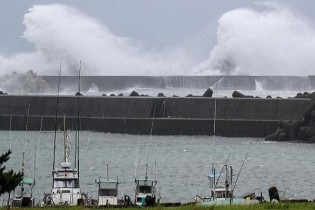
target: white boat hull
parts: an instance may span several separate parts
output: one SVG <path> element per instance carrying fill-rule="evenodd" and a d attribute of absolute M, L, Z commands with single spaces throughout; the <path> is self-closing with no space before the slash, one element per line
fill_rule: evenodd
<path fill-rule="evenodd" d="M 107 205 L 113 206 L 117 206 L 118 204 L 118 198 L 115 196 L 99 196 L 98 199 L 98 206 L 109 206 Z"/>
<path fill-rule="evenodd" d="M 256 204 L 260 202 L 257 200 L 249 200 L 242 198 L 233 198 L 232 200 L 228 199 L 217 199 L 213 200 L 209 199 L 205 199 L 202 201 L 199 200 L 197 203 L 197 205 L 208 206 L 227 205 L 247 205 Z"/>
<path fill-rule="evenodd" d="M 152 197 L 156 198 L 155 197 L 155 195 L 151 193 L 140 193 L 136 194 L 136 200 L 135 204 L 139 206 L 144 206 L 146 205 L 145 200 L 147 196 Z"/>
<path fill-rule="evenodd" d="M 56 205 L 77 206 L 78 204 L 78 199 L 81 199 L 81 193 L 80 188 L 63 188 L 55 189 L 56 188 L 52 189 L 52 195 L 51 193 L 53 204 Z"/>

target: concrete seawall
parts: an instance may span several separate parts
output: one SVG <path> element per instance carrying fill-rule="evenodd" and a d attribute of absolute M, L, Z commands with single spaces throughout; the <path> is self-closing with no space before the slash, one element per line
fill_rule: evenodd
<path fill-rule="evenodd" d="M 252 99 L 212 98 L 195 97 L 191 98 L 175 97 L 176 98 L 156 97 L 90 97 L 84 96 L 80 98 L 80 114 L 81 130 L 88 130 L 104 132 L 138 134 L 150 134 L 152 128 L 152 134 L 157 135 L 212 135 L 242 137 L 263 137 L 273 132 L 277 127 L 277 120 L 296 120 L 310 103 L 310 99 Z M 12 130 L 25 130 L 26 124 L 26 118 L 29 106 L 28 130 L 39 130 L 42 123 L 42 130 L 54 130 L 55 120 L 56 101 L 56 96 L 25 96 L 3 95 L 0 98 L 0 130 L 10 130 L 10 120 Z M 62 129 L 63 123 L 63 116 L 66 116 L 67 124 L 70 129 L 76 129 L 77 125 L 78 101 L 78 97 L 72 96 L 59 96 L 58 121 L 58 128 Z"/>

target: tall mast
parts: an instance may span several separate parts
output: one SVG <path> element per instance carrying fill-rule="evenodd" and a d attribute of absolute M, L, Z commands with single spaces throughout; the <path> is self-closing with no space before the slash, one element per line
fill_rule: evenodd
<path fill-rule="evenodd" d="M 60 69 L 58 78 L 57 95 L 56 101 L 55 118 L 54 133 L 53 152 L 53 172 L 55 169 L 55 164 L 56 148 L 56 138 L 57 130 L 58 112 L 59 102 L 59 98 L 60 84 L 61 72 L 62 62 L 60 65 Z"/>
<path fill-rule="evenodd" d="M 80 134 L 79 136 L 80 130 L 80 94 L 81 96 L 80 89 L 80 84 L 81 68 L 81 60 L 80 63 L 78 79 L 78 86 L 77 103 L 78 110 L 77 115 L 77 145 L 76 149 L 77 155 L 74 156 L 77 157 L 77 165 L 78 173 L 78 177 L 79 179 L 80 169 L 80 163 L 79 159 L 80 155 L 79 153 L 80 153 L 79 147 L 80 149 Z"/>
<path fill-rule="evenodd" d="M 25 172 L 25 156 L 26 146 L 26 142 L 28 127 L 29 114 L 30 112 L 31 101 L 29 101 L 28 104 L 27 113 L 25 125 L 24 143 L 24 151 L 22 153 L 22 174 L 26 173 Z M 24 194 L 24 189 L 23 182 L 22 180 L 21 189 L 21 196 L 25 195 Z"/>

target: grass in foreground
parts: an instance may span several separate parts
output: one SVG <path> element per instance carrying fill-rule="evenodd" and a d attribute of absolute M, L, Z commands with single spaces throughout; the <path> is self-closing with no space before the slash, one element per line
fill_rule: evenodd
<path fill-rule="evenodd" d="M 286 203 L 281 203 L 277 204 L 269 203 L 253 205 L 248 205 L 246 206 L 242 205 L 220 206 L 211 206 L 207 207 L 201 206 L 191 206 L 169 207 L 162 207 L 156 206 L 158 207 L 142 208 L 120 208 L 118 209 L 125 210 L 145 209 L 156 210 L 274 210 L 278 209 L 289 210 L 315 210 L 315 203 L 296 203 L 295 204 L 291 203 L 292 204 Z M 102 208 L 98 208 L 78 207 L 47 207 L 44 209 L 51 210 L 83 210 L 104 209 Z M 43 210 L 43 208 L 31 208 L 33 210 Z M 17 209 L 24 210 L 29 210 L 30 208 L 19 208 Z M 117 209 L 115 208 L 104 208 L 105 209 Z M 1 208 L 0 209 L 2 210 L 7 209 L 3 207 Z"/>

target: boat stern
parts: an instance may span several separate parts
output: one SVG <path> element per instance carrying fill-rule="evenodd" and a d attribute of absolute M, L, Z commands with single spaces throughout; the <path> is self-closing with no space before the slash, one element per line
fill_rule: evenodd
<path fill-rule="evenodd" d="M 98 206 L 117 206 L 118 204 L 118 200 L 117 196 L 99 196 L 98 199 Z"/>
<path fill-rule="evenodd" d="M 62 188 L 58 189 L 53 189 L 52 192 L 52 200 L 54 205 L 57 205 L 74 206 L 78 205 L 78 199 L 81 199 L 81 193 L 80 188 L 66 189 L 68 188 Z"/>

